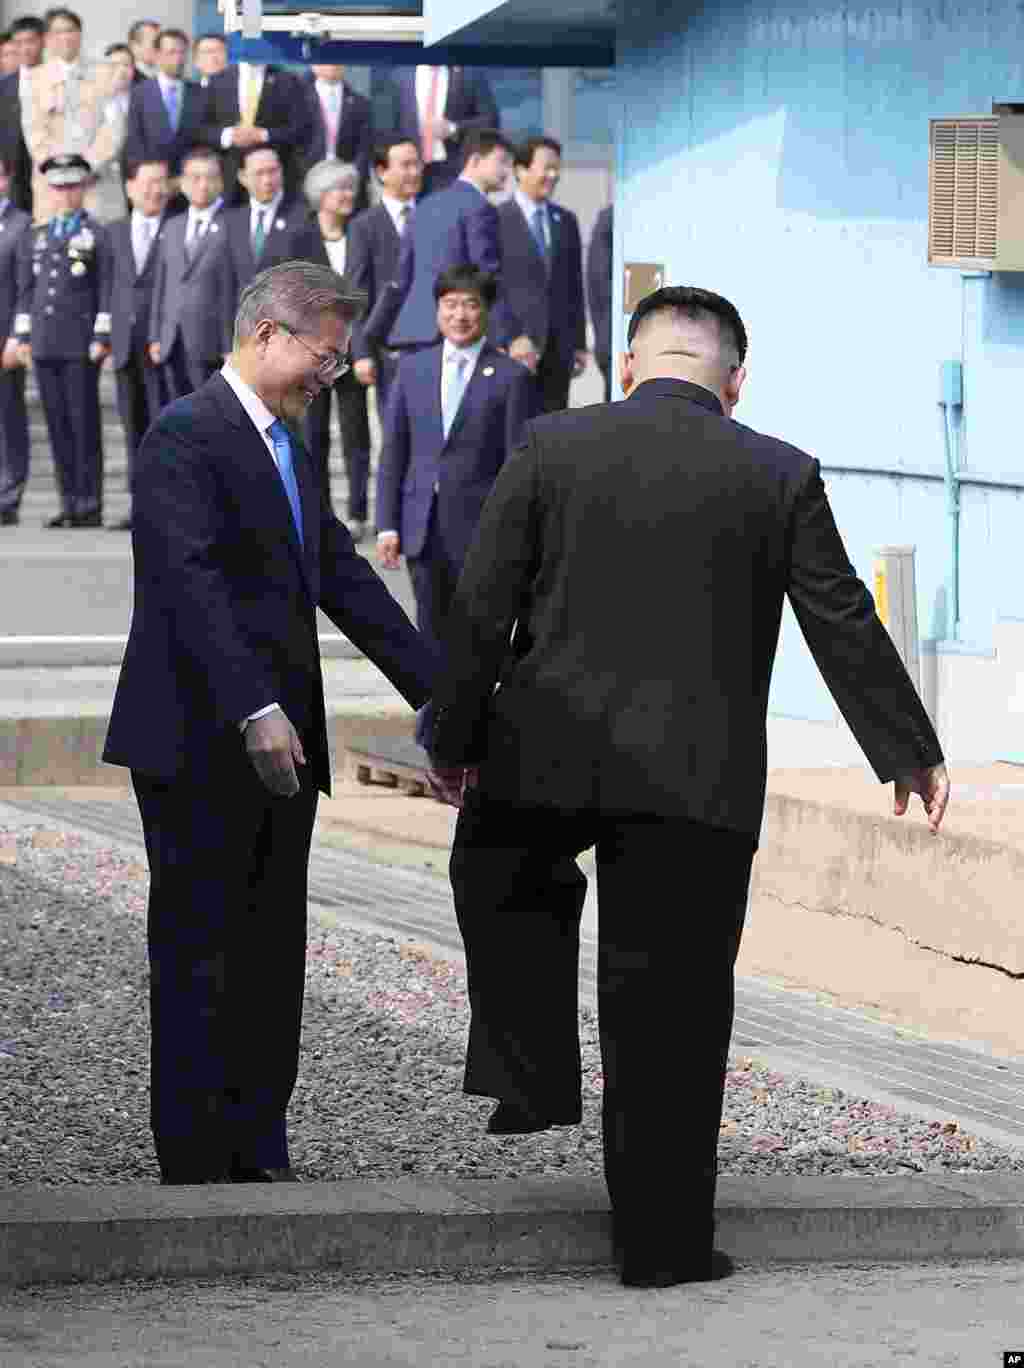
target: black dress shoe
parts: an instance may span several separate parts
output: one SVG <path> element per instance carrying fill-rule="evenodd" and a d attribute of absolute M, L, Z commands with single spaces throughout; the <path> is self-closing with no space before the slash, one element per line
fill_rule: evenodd
<path fill-rule="evenodd" d="M 132 527 L 132 522 L 131 517 L 126 517 L 109 525 L 107 530 L 118 531 L 131 531 Z"/>
<path fill-rule="evenodd" d="M 102 516 L 99 511 L 82 515 L 76 515 L 72 520 L 71 525 L 76 528 L 98 528 L 102 527 Z"/>
<path fill-rule="evenodd" d="M 232 1182 L 231 1174 L 227 1169 L 220 1171 L 179 1170 L 171 1169 L 163 1172 L 161 1178 L 161 1185 L 196 1185 L 216 1183 L 223 1183 L 228 1184 Z"/>
<path fill-rule="evenodd" d="M 238 1183 L 257 1182 L 302 1182 L 301 1177 L 290 1167 L 274 1168 L 239 1166 L 232 1166 L 231 1175 L 231 1181 Z"/>
<path fill-rule="evenodd" d="M 691 1282 L 720 1280 L 732 1274 L 736 1267 L 731 1257 L 719 1250 L 712 1250 L 703 1256 L 652 1261 L 648 1253 L 641 1251 L 634 1256 L 624 1249 L 621 1253 L 621 1281 L 624 1286 L 643 1288 L 663 1288 Z"/>
<path fill-rule="evenodd" d="M 487 1124 L 487 1133 L 498 1135 L 521 1133 L 532 1133 L 546 1130 L 554 1124 L 551 1120 L 540 1116 L 516 1104 L 499 1101 Z"/>
<path fill-rule="evenodd" d="M 44 523 L 44 527 L 52 529 L 61 528 L 70 528 L 75 526 L 75 520 L 71 515 L 62 513 L 48 520 Z"/>
<path fill-rule="evenodd" d="M 20 520 L 17 508 L 6 508 L 0 511 L 0 525 L 10 526 L 18 524 Z"/>

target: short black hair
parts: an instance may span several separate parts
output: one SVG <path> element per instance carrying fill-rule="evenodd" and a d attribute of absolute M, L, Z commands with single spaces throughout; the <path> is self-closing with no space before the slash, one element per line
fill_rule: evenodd
<path fill-rule="evenodd" d="M 11 41 L 13 36 L 12 32 L 9 30 L 0 30 L 0 45 L 5 44 Z"/>
<path fill-rule="evenodd" d="M 135 21 L 130 27 L 127 34 L 128 40 L 130 43 L 138 41 L 143 31 L 148 28 L 153 28 L 159 31 L 162 25 L 157 21 L 152 19 L 143 18 Z"/>
<path fill-rule="evenodd" d="M 165 38 L 172 38 L 184 44 L 187 52 L 188 50 L 190 41 L 188 36 L 183 30 L 176 28 L 166 28 L 160 30 L 155 41 L 155 46 L 159 49 L 162 43 Z"/>
<path fill-rule="evenodd" d="M 391 150 L 395 147 L 408 144 L 414 146 L 419 152 L 419 144 L 416 138 L 404 135 L 394 134 L 378 141 L 374 146 L 373 155 L 373 164 L 375 168 L 388 168 Z"/>
<path fill-rule="evenodd" d="M 699 287 L 682 286 L 678 287 L 664 287 L 649 294 L 640 301 L 632 315 L 627 332 L 627 345 L 631 345 L 641 324 L 655 313 L 669 311 L 681 314 L 696 321 L 709 314 L 716 316 L 722 337 L 732 334 L 740 366 L 744 363 L 748 345 L 746 329 L 735 306 L 723 296 Z"/>
<path fill-rule="evenodd" d="M 135 59 L 130 46 L 124 42 L 113 42 L 104 49 L 104 56 L 110 57 L 117 53 L 125 53 L 130 57 L 134 65 Z"/>
<path fill-rule="evenodd" d="M 168 157 L 152 156 L 141 156 L 126 163 L 124 169 L 125 181 L 134 180 L 142 168 L 149 165 L 162 165 L 170 172 L 170 163 Z"/>
<path fill-rule="evenodd" d="M 512 146 L 508 139 L 497 129 L 473 129 L 466 136 L 462 144 L 462 163 L 464 168 L 473 156 L 488 156 L 499 146 L 511 154 Z"/>
<path fill-rule="evenodd" d="M 183 171 L 187 164 L 192 161 L 211 161 L 216 163 L 221 170 L 223 166 L 221 153 L 211 145 L 205 144 L 195 144 L 189 148 L 181 160 L 181 166 Z"/>
<path fill-rule="evenodd" d="M 208 32 L 198 35 L 193 39 L 192 46 L 193 54 L 202 42 L 212 40 L 218 42 L 226 49 L 227 47 L 227 40 L 223 34 L 214 32 Z"/>
<path fill-rule="evenodd" d="M 455 292 L 475 293 L 489 312 L 497 298 L 498 288 L 497 281 L 493 275 L 475 266 L 469 265 L 461 265 L 449 268 L 438 275 L 435 281 L 433 292 L 435 301 L 439 302 L 444 295 Z"/>
<path fill-rule="evenodd" d="M 242 149 L 240 159 L 240 168 L 244 169 L 253 154 L 261 152 L 270 152 L 274 154 L 282 166 L 284 165 L 284 160 L 280 151 L 272 145 L 268 143 L 260 143 L 251 145 Z"/>
<path fill-rule="evenodd" d="M 561 158 L 562 154 L 562 144 L 556 139 L 547 135 L 536 135 L 528 138 L 517 145 L 513 152 L 514 165 L 526 169 L 531 165 L 538 148 L 547 148 Z"/>
<path fill-rule="evenodd" d="M 63 7 L 49 8 L 45 13 L 44 18 L 47 32 L 53 26 L 54 22 L 60 19 L 70 23 L 80 31 L 82 30 L 82 20 L 75 12 Z"/>
<path fill-rule="evenodd" d="M 31 31 L 41 38 L 45 33 L 45 24 L 36 16 L 24 16 L 12 22 L 10 29 L 12 36 L 23 31 Z"/>

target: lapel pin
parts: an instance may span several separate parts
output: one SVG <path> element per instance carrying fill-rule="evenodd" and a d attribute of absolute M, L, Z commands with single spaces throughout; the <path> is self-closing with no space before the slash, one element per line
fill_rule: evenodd
<path fill-rule="evenodd" d="M 276 230 L 283 231 L 287 225 L 283 219 L 278 219 L 275 224 Z"/>
<path fill-rule="evenodd" d="M 492 366 L 488 366 L 483 369 L 483 373 L 484 377 L 489 377 L 494 375 L 494 369 Z"/>
<path fill-rule="evenodd" d="M 215 233 L 219 231 L 219 227 L 217 223 L 214 222 L 209 225 L 208 232 Z"/>

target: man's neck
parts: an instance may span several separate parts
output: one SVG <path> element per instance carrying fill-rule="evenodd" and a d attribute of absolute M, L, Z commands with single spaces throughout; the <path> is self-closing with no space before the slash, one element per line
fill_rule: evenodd
<path fill-rule="evenodd" d="M 546 196 L 536 196 L 521 186 L 517 186 L 515 193 L 523 199 L 529 202 L 535 208 L 545 206 L 548 201 Z"/>

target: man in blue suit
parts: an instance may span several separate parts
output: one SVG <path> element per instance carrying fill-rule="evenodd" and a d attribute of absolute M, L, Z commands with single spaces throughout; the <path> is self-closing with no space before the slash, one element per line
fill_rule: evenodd
<path fill-rule="evenodd" d="M 305 965 L 308 856 L 319 792 L 330 792 L 330 765 L 316 615 L 318 606 L 379 667 L 413 708 L 426 703 L 437 660 L 330 509 L 298 432 L 310 399 L 344 372 L 350 325 L 363 299 L 326 265 L 290 260 L 260 273 L 242 293 L 229 360 L 200 390 L 167 406 L 147 433 L 139 453 L 134 492 L 134 607 L 104 753 L 106 762 L 129 767 L 143 822 L 151 878 L 148 926 L 151 973 L 151 1121 L 163 1182 L 292 1181 L 285 1113 L 297 1074 Z"/>
<path fill-rule="evenodd" d="M 364 340 L 372 347 L 409 351 L 434 345 L 439 337 L 434 289 L 438 277 L 454 267 L 471 266 L 495 278 L 499 295 L 492 316 L 493 340 L 515 359 L 533 367 L 537 361 L 537 349 L 510 307 L 502 289 L 502 256 L 498 212 L 487 196 L 503 188 L 511 168 L 511 146 L 495 129 L 470 133 L 465 142 L 465 161 L 460 178 L 447 189 L 422 200 L 416 207 L 402 241 L 395 278 L 379 296 L 361 331 Z"/>
<path fill-rule="evenodd" d="M 541 351 L 536 373 L 544 412 L 567 409 L 571 379 L 583 371 L 587 361 L 581 237 L 576 217 L 571 211 L 550 201 L 561 175 L 561 144 L 551 137 L 539 136 L 527 139 L 514 153 L 514 168 L 517 184 L 514 197 L 499 207 L 504 284 L 509 304 Z"/>
<path fill-rule="evenodd" d="M 181 30 L 165 29 L 158 35 L 156 47 L 157 72 L 154 77 L 140 81 L 132 88 L 126 126 L 124 160 L 126 165 L 155 161 L 167 161 L 172 181 L 180 176 L 182 158 L 191 147 L 201 141 L 200 132 L 207 120 L 208 95 L 198 83 L 182 79 L 189 48 L 188 37 Z"/>
<path fill-rule="evenodd" d="M 535 381 L 527 369 L 490 345 L 486 339 L 489 311 L 497 294 L 494 279 L 470 265 L 445 271 L 435 283 L 436 320 L 444 341 L 401 360 L 386 411 L 377 491 L 378 555 L 383 566 L 396 569 L 401 553 L 406 557 L 417 605 L 419 631 L 436 647 L 466 553 L 485 500 L 526 419 L 538 412 Z"/>

